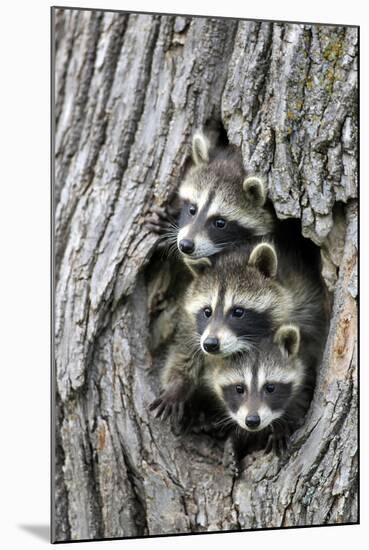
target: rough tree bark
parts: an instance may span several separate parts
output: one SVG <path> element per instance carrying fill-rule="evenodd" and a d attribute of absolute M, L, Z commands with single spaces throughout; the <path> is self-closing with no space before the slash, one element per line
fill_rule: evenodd
<path fill-rule="evenodd" d="M 56 406 L 54 540 L 62 540 L 340 523 L 357 521 L 357 383 L 356 360 L 357 164 L 357 28 L 114 13 L 57 9 L 53 11 L 55 50 L 55 387 Z M 222 124 L 230 142 L 241 146 L 245 165 L 265 174 L 278 217 L 301 217 L 304 234 L 321 247 L 324 264 L 324 276 L 333 297 L 330 331 L 313 402 L 304 427 L 294 435 L 291 455 L 282 459 L 257 453 L 246 458 L 247 467 L 239 480 L 225 474 L 222 464 L 222 443 L 200 434 L 180 436 L 148 413 L 148 404 L 158 395 L 158 370 L 175 325 L 176 307 L 170 263 L 153 254 L 155 239 L 142 225 L 149 206 L 170 202 L 184 172 L 192 131 L 212 119 Z"/>

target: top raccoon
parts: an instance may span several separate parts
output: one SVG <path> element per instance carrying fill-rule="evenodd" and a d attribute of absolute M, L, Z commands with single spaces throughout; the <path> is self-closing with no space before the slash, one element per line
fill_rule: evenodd
<path fill-rule="evenodd" d="M 275 221 L 275 214 L 266 202 L 266 187 L 261 178 L 254 176 L 246 177 L 240 152 L 236 147 L 230 146 L 223 149 L 211 148 L 207 138 L 203 133 L 199 132 L 194 135 L 192 145 L 192 156 L 194 164 L 189 170 L 179 190 L 182 206 L 178 222 L 177 246 L 187 263 L 211 256 L 231 246 L 238 245 L 273 232 Z"/>

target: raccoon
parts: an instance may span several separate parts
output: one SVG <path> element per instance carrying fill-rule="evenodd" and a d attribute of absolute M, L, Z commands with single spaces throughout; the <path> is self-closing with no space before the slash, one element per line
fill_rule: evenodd
<path fill-rule="evenodd" d="M 301 340 L 299 328 L 294 324 L 280 326 L 273 336 L 262 340 L 258 349 L 242 356 L 227 358 L 205 370 L 206 383 L 220 405 L 222 419 L 220 423 L 231 425 L 228 441 L 225 446 L 225 464 L 237 469 L 238 464 L 248 451 L 264 449 L 266 453 L 273 451 L 277 454 L 283 454 L 288 447 L 290 435 L 302 425 L 312 397 L 315 381 L 315 366 L 308 362 L 301 348 Z"/>
<path fill-rule="evenodd" d="M 261 177 L 254 175 L 246 176 L 239 148 L 231 145 L 223 148 L 211 147 L 208 138 L 201 132 L 196 132 L 192 142 L 192 154 L 193 166 L 188 170 L 179 190 L 181 206 L 177 224 L 173 218 L 174 212 L 168 213 L 159 208 L 152 208 L 148 223 L 150 229 L 159 233 L 166 233 L 168 237 L 175 240 L 179 253 L 189 268 L 200 260 L 217 254 L 222 251 L 273 233 L 276 222 L 276 217 L 271 203 L 267 201 L 267 192 L 265 183 Z"/>

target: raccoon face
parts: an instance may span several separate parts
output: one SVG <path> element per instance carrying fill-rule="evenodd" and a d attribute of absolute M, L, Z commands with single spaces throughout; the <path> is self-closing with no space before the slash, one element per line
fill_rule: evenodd
<path fill-rule="evenodd" d="M 215 385 L 216 391 L 224 405 L 228 416 L 232 419 L 242 428 L 250 432 L 261 431 L 283 416 L 291 400 L 302 383 L 304 375 L 304 369 L 298 355 L 300 337 L 298 327 L 291 325 L 284 325 L 277 331 L 274 341 L 264 345 L 258 353 L 250 354 L 224 364 L 215 375 Z"/>
<path fill-rule="evenodd" d="M 255 236 L 266 234 L 272 230 L 273 221 L 271 213 L 265 208 L 266 192 L 263 182 L 258 177 L 249 177 L 245 179 L 243 172 L 238 164 L 229 159 L 219 159 L 209 160 L 209 144 L 204 134 L 195 134 L 193 141 L 193 149 L 192 154 L 195 165 L 189 172 L 179 191 L 183 204 L 178 223 L 179 227 L 177 238 L 177 246 L 182 255 L 193 260 L 214 255 L 228 246 L 244 242 Z"/>
<path fill-rule="evenodd" d="M 273 323 L 271 314 L 267 309 L 258 311 L 258 304 L 247 303 L 241 297 L 236 297 L 236 301 L 227 300 L 228 297 L 219 296 L 213 308 L 207 305 L 198 312 L 196 320 L 198 333 L 201 334 L 200 343 L 202 350 L 205 354 L 218 354 L 222 356 L 231 355 L 243 351 L 251 349 L 256 342 L 261 338 L 271 333 Z"/>
<path fill-rule="evenodd" d="M 202 351 L 206 354 L 224 356 L 235 354 L 239 352 L 251 350 L 259 340 L 271 334 L 275 327 L 282 323 L 289 307 L 285 291 L 273 278 L 277 271 L 277 259 L 273 246 L 262 242 L 253 249 L 247 263 L 242 255 L 235 253 L 230 253 L 220 257 L 214 267 L 203 272 L 191 285 L 186 298 L 185 307 L 194 320 Z"/>

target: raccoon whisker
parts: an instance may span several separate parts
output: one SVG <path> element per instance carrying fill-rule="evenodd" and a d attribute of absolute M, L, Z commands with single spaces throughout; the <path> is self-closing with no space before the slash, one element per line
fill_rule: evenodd
<path fill-rule="evenodd" d="M 196 333 L 192 335 L 192 340 L 196 345 L 198 347 L 201 349 L 201 335 L 200 335 Z"/>
<path fill-rule="evenodd" d="M 188 350 L 192 355 L 191 359 L 194 361 L 198 360 L 198 358 L 202 351 L 200 346 L 198 342 L 191 337 L 183 339 L 182 339 L 181 343 L 186 347 L 190 349 Z"/>
<path fill-rule="evenodd" d="M 238 338 L 241 344 L 240 351 L 240 352 L 247 351 L 256 351 L 260 348 L 259 347 L 260 338 L 251 336 L 246 336 L 242 337 L 242 336 Z"/>
<path fill-rule="evenodd" d="M 235 351 L 234 349 L 234 345 L 230 344 L 223 346 L 222 351 L 223 354 L 227 356 L 227 355 L 231 355 L 235 353 L 238 353 L 239 350 Z"/>
<path fill-rule="evenodd" d="M 180 256 L 180 253 L 178 249 L 176 241 L 174 242 L 169 243 L 167 251 L 169 257 L 170 256 L 175 257 L 177 260 Z"/>
<path fill-rule="evenodd" d="M 179 229 L 179 225 L 174 222 L 173 223 L 169 223 L 169 226 L 178 231 Z"/>
<path fill-rule="evenodd" d="M 171 247 L 173 247 L 177 248 L 177 246 L 174 237 L 164 235 L 160 237 L 159 238 L 157 242 L 162 244 L 162 252 L 161 257 L 162 259 L 165 255 L 169 256 L 170 254 Z"/>
<path fill-rule="evenodd" d="M 175 243 L 168 243 L 167 250 L 168 254 L 171 253 L 169 254 L 174 254 L 176 250 L 176 247 Z"/>
<path fill-rule="evenodd" d="M 239 426 L 240 425 L 236 423 L 235 429 L 236 433 L 237 436 L 241 436 L 244 435 L 245 431 L 245 430 Z"/>
<path fill-rule="evenodd" d="M 231 354 L 233 355 L 237 355 L 237 356 L 241 355 L 246 351 L 252 351 L 257 350 L 257 347 L 256 342 L 251 341 L 247 338 L 238 337 L 238 342 L 236 351 L 234 348 L 234 344 L 229 344 L 223 347 L 223 351 L 225 355 Z"/>
<path fill-rule="evenodd" d="M 157 243 L 165 241 L 168 239 L 167 235 L 163 234 L 163 235 L 158 236 L 156 241 Z"/>
<path fill-rule="evenodd" d="M 164 234 L 160 237 L 163 240 L 168 240 L 176 243 L 177 239 L 177 234 L 175 233 L 168 232 Z"/>
<path fill-rule="evenodd" d="M 162 252 L 161 257 L 163 260 L 164 256 L 173 256 L 177 247 L 175 242 L 170 242 L 170 241 L 171 238 L 166 240 L 169 241 L 165 243 Z"/>
<path fill-rule="evenodd" d="M 175 257 L 176 255 L 177 259 L 181 259 L 182 257 L 182 256 L 178 248 L 177 241 L 176 239 L 174 243 Z"/>
<path fill-rule="evenodd" d="M 214 248 L 216 252 L 217 253 L 221 252 L 228 247 L 229 247 L 229 243 L 225 243 L 221 245 L 214 244 Z"/>
<path fill-rule="evenodd" d="M 169 238 L 165 244 L 165 250 L 168 252 L 174 245 L 175 247 L 175 243 L 171 242 Z"/>
<path fill-rule="evenodd" d="M 202 353 L 202 352 L 201 348 L 197 346 L 194 352 L 192 353 L 194 353 L 193 358 L 195 360 L 197 360 Z"/>
<path fill-rule="evenodd" d="M 198 345 L 200 344 L 201 336 L 196 333 L 192 333 L 194 334 L 189 334 L 186 336 L 185 334 L 185 340 L 186 342 L 190 342 L 196 345 Z M 181 340 L 183 343 L 183 336 L 181 336 Z"/>
<path fill-rule="evenodd" d="M 188 350 L 192 355 L 192 359 L 197 359 L 197 356 L 200 352 L 201 354 L 201 349 L 197 348 L 199 347 L 191 341 L 188 341 L 184 340 L 183 343 L 189 350 Z"/>
<path fill-rule="evenodd" d="M 178 233 L 178 230 L 167 228 L 160 236 L 160 238 L 165 238 L 169 236 L 177 237 Z"/>
<path fill-rule="evenodd" d="M 224 417 L 214 422 L 214 425 L 217 427 L 221 426 L 229 422 L 229 418 L 228 417 Z"/>
<path fill-rule="evenodd" d="M 239 343 L 241 344 L 241 348 L 240 351 L 243 351 L 251 349 L 254 350 L 258 349 L 257 342 L 248 338 L 239 337 Z"/>
<path fill-rule="evenodd" d="M 215 247 L 220 248 L 226 246 L 228 246 L 230 244 L 229 241 L 225 241 L 223 242 L 217 242 L 213 243 Z"/>
<path fill-rule="evenodd" d="M 230 417 L 225 417 L 214 423 L 215 427 L 219 428 L 234 425 L 234 420 Z"/>

